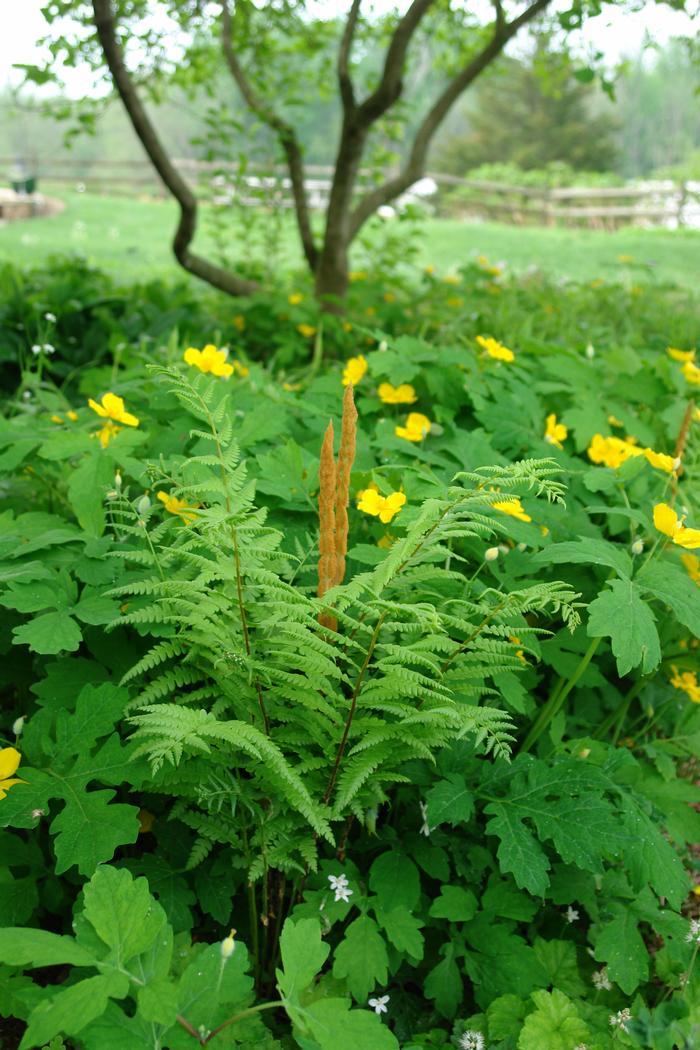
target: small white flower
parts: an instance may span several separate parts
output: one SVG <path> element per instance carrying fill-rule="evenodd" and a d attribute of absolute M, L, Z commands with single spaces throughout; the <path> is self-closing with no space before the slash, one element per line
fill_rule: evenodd
<path fill-rule="evenodd" d="M 486 1044 L 485 1039 L 481 1032 L 474 1030 L 466 1030 L 460 1038 L 459 1047 L 463 1050 L 486 1050 Z"/>
<path fill-rule="evenodd" d="M 377 1015 L 388 1012 L 386 1004 L 391 1000 L 389 994 L 375 998 L 370 998 L 368 1001 L 368 1005 L 374 1010 Z"/>
<path fill-rule="evenodd" d="M 55 347 L 49 343 L 45 343 L 42 347 L 43 352 L 48 355 L 51 355 L 55 353 Z"/>
<path fill-rule="evenodd" d="M 51 312 L 46 312 L 44 315 L 44 319 L 51 323 L 56 323 L 57 320 L 56 315 Z"/>
<path fill-rule="evenodd" d="M 565 913 L 565 918 L 567 923 L 572 924 L 579 919 L 579 912 L 570 905 L 569 905 Z"/>
<path fill-rule="evenodd" d="M 36 356 L 38 356 L 42 351 L 42 346 L 38 344 L 34 344 L 31 348 L 31 352 Z"/>
<path fill-rule="evenodd" d="M 23 730 L 25 721 L 26 720 L 25 715 L 17 718 L 14 722 L 12 726 L 12 731 L 16 738 L 20 736 Z"/>
<path fill-rule="evenodd" d="M 334 891 L 335 896 L 334 898 L 335 902 L 349 903 L 349 899 L 353 892 L 349 887 L 347 876 L 344 873 L 339 876 L 329 875 L 328 878 L 330 884 L 330 888 Z"/>
<path fill-rule="evenodd" d="M 587 1050 L 587 1044 L 581 1043 L 572 1049 L 575 1050 Z"/>
<path fill-rule="evenodd" d="M 690 943 L 694 942 L 700 944 L 700 919 L 690 919 L 689 928 L 685 938 L 686 942 Z"/>
<path fill-rule="evenodd" d="M 620 1028 L 623 1032 L 627 1032 L 626 1024 L 632 1019 L 630 1010 L 626 1008 L 610 1016 L 609 1019 L 609 1024 L 613 1027 Z"/>
<path fill-rule="evenodd" d="M 31 391 L 28 390 L 23 392 L 23 399 L 26 403 L 32 399 L 33 395 Z"/>
<path fill-rule="evenodd" d="M 597 990 L 611 990 L 612 986 L 608 975 L 607 966 L 598 971 L 594 972 L 592 975 L 592 982 Z"/>
<path fill-rule="evenodd" d="M 644 544 L 642 540 L 638 538 L 632 543 L 631 547 L 631 551 L 633 555 L 639 555 L 643 553 L 644 549 Z"/>
<path fill-rule="evenodd" d="M 490 547 L 485 551 L 484 558 L 486 562 L 492 562 L 496 560 L 499 556 L 500 551 L 498 547 Z"/>
<path fill-rule="evenodd" d="M 423 822 L 419 833 L 426 836 L 430 836 L 431 830 L 427 818 L 427 804 L 420 800 L 419 805 Z"/>

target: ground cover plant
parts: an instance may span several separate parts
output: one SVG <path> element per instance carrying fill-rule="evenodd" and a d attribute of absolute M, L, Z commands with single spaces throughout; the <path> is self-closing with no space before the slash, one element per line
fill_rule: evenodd
<path fill-rule="evenodd" d="M 482 257 L 450 275 L 354 272 L 345 316 L 322 317 L 303 283 L 232 304 L 155 284 L 130 298 L 90 269 L 5 274 L 19 293 L 4 300 L 5 402 L 0 434 L 0 590 L 3 708 L 0 742 L 0 1015 L 17 1024 L 18 1046 L 103 1050 L 211 1047 L 556 1050 L 694 1047 L 700 1038 L 698 875 L 695 772 L 700 738 L 700 537 L 697 303 L 682 291 L 596 281 L 559 286 L 536 274 L 516 280 Z"/>

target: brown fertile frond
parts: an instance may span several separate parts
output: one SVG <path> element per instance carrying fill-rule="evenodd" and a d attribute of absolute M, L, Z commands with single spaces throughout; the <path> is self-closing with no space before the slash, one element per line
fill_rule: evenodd
<path fill-rule="evenodd" d="M 330 420 L 322 442 L 319 467 L 319 520 L 320 528 L 317 596 L 321 597 L 336 583 L 335 522 L 336 467 L 333 448 L 334 442 L 333 422 Z M 318 622 L 335 630 L 335 618 L 323 613 Z"/>
<path fill-rule="evenodd" d="M 349 527 L 347 508 L 349 499 L 350 476 L 355 457 L 358 413 L 355 404 L 352 384 L 347 385 L 344 395 L 340 445 L 338 457 L 335 502 L 335 531 L 336 573 L 334 583 L 338 585 L 344 581 Z"/>

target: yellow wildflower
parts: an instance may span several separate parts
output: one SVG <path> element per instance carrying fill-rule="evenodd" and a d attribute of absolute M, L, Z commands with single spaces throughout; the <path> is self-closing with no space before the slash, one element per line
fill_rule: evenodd
<path fill-rule="evenodd" d="M 458 285 L 462 282 L 460 276 L 452 274 L 448 274 L 443 279 L 443 283 L 450 285 Z"/>
<path fill-rule="evenodd" d="M 63 424 L 64 422 L 63 418 L 58 415 L 54 414 L 50 416 L 50 421 L 56 424 Z"/>
<path fill-rule="evenodd" d="M 660 503 L 654 506 L 653 515 L 654 525 L 661 533 L 671 538 L 673 543 L 687 549 L 700 549 L 700 529 L 687 528 L 683 524 L 684 518 L 679 518 L 674 509 L 664 503 Z"/>
<path fill-rule="evenodd" d="M 5 798 L 8 790 L 13 786 L 19 783 L 26 783 L 28 782 L 14 776 L 21 762 L 21 755 L 14 747 L 0 749 L 0 800 Z"/>
<path fill-rule="evenodd" d="M 366 271 L 362 270 L 356 271 L 350 271 L 348 275 L 350 282 L 353 283 L 366 280 L 368 275 Z"/>
<path fill-rule="evenodd" d="M 501 268 L 490 263 L 489 259 L 484 255 L 479 255 L 476 261 L 480 268 L 485 272 L 493 276 L 497 276 L 501 274 L 502 270 Z"/>
<path fill-rule="evenodd" d="M 299 292 L 294 292 L 288 296 L 288 303 L 293 306 L 300 304 L 304 298 L 303 294 Z"/>
<path fill-rule="evenodd" d="M 180 516 L 185 525 L 197 520 L 197 515 L 187 512 L 193 509 L 193 506 L 178 498 L 163 491 L 156 492 L 157 498 L 164 504 L 165 510 L 174 515 Z"/>
<path fill-rule="evenodd" d="M 600 278 L 597 278 L 590 282 L 590 288 L 595 290 L 601 287 L 605 284 L 604 280 Z"/>
<path fill-rule="evenodd" d="M 656 452 L 650 448 L 645 448 L 643 454 L 652 467 L 671 473 L 678 467 L 678 461 L 673 457 L 666 454 Z"/>
<path fill-rule="evenodd" d="M 384 293 L 383 298 L 385 302 L 390 304 L 396 302 L 396 295 L 392 292 L 388 291 Z"/>
<path fill-rule="evenodd" d="M 234 373 L 238 375 L 242 378 L 248 377 L 250 371 L 248 367 L 238 360 L 234 360 L 232 363 L 232 367 L 234 371 Z"/>
<path fill-rule="evenodd" d="M 310 324 L 304 323 L 300 323 L 297 327 L 297 331 L 305 338 L 312 338 L 316 333 L 316 328 Z"/>
<path fill-rule="evenodd" d="M 625 440 L 613 436 L 605 437 L 599 434 L 595 434 L 587 451 L 592 463 L 601 464 L 614 469 L 618 467 L 628 459 L 635 456 L 644 455 L 644 450 L 636 446 L 635 439 L 630 440 L 630 435 Z"/>
<path fill-rule="evenodd" d="M 78 420 L 78 415 L 75 411 L 71 410 L 69 410 L 66 414 L 68 419 L 74 422 Z"/>
<path fill-rule="evenodd" d="M 123 399 L 108 391 L 102 398 L 99 404 L 92 399 L 88 399 L 88 404 L 100 417 L 109 419 L 117 423 L 135 427 L 139 426 L 139 419 L 130 413 L 125 411 Z"/>
<path fill-rule="evenodd" d="M 520 648 L 516 650 L 515 656 L 524 664 L 527 665 L 527 660 L 523 650 L 524 649 Z M 520 639 L 516 636 L 509 636 L 508 640 L 513 644 L 519 646 L 522 644 Z"/>
<path fill-rule="evenodd" d="M 183 354 L 183 359 L 188 365 L 196 367 L 203 373 L 209 373 L 217 377 L 228 378 L 234 373 L 234 366 L 226 361 L 227 354 L 226 350 L 219 350 L 212 344 L 206 344 L 201 351 L 193 347 L 188 347 Z"/>
<path fill-rule="evenodd" d="M 523 522 L 531 522 L 532 518 L 525 511 L 519 498 L 511 498 L 505 501 L 500 501 L 492 504 L 493 508 L 503 513 L 514 517 Z"/>
<path fill-rule="evenodd" d="M 348 333 L 352 331 L 352 324 L 346 321 L 345 320 L 342 324 L 342 328 L 344 332 Z"/>
<path fill-rule="evenodd" d="M 462 297 L 456 296 L 449 296 L 446 301 L 446 305 L 452 308 L 459 308 L 463 305 L 464 301 Z"/>
<path fill-rule="evenodd" d="M 558 448 L 563 449 L 563 441 L 568 437 L 568 428 L 562 423 L 557 423 L 557 419 L 556 414 L 549 414 L 546 418 L 546 428 L 544 436 L 544 440 Z"/>
<path fill-rule="evenodd" d="M 301 390 L 301 383 L 297 383 L 283 382 L 282 385 L 283 389 L 287 392 L 295 392 Z"/>
<path fill-rule="evenodd" d="M 377 312 L 375 307 L 369 306 L 365 309 L 365 312 L 366 316 L 372 317 L 376 315 Z"/>
<path fill-rule="evenodd" d="M 429 264 L 424 267 L 425 274 L 429 276 L 434 274 L 436 268 L 434 264 Z"/>
<path fill-rule="evenodd" d="M 245 329 L 246 325 L 246 321 L 244 316 L 239 314 L 233 317 L 233 324 L 236 329 L 241 332 Z"/>
<path fill-rule="evenodd" d="M 363 354 L 358 356 L 348 359 L 342 375 L 342 385 L 347 386 L 351 384 L 354 386 L 358 384 L 365 374 L 367 370 L 367 361 Z"/>
<path fill-rule="evenodd" d="M 694 362 L 690 360 L 684 363 L 681 370 L 687 382 L 697 385 L 700 385 L 700 367 L 694 364 Z"/>
<path fill-rule="evenodd" d="M 674 687 L 685 692 L 693 703 L 700 704 L 700 684 L 698 683 L 696 673 L 689 671 L 679 672 L 675 665 L 672 669 L 674 673 L 670 681 Z"/>
<path fill-rule="evenodd" d="M 611 413 L 607 418 L 607 421 L 610 426 L 618 428 L 624 428 L 624 423 Z"/>
<path fill-rule="evenodd" d="M 634 262 L 634 256 L 630 254 L 619 254 L 617 258 L 619 263 L 626 264 Z"/>
<path fill-rule="evenodd" d="M 383 403 L 388 404 L 412 404 L 418 399 L 414 388 L 411 384 L 404 383 L 396 387 L 387 382 L 382 382 L 378 388 L 378 395 Z"/>
<path fill-rule="evenodd" d="M 686 351 L 670 346 L 666 348 L 666 352 L 673 360 L 684 363 L 690 361 L 694 361 L 695 355 L 695 349 Z"/>
<path fill-rule="evenodd" d="M 408 414 L 406 421 L 405 426 L 395 426 L 395 432 L 396 436 L 412 442 L 421 442 L 430 431 L 431 427 L 431 422 L 428 417 L 421 413 L 412 412 Z"/>
<path fill-rule="evenodd" d="M 93 436 L 97 437 L 102 448 L 106 449 L 112 439 L 121 431 L 122 427 L 119 426 L 108 420 Z"/>
<path fill-rule="evenodd" d="M 497 360 L 508 362 L 514 361 L 515 357 L 513 352 L 495 339 L 490 337 L 477 336 L 476 341 L 486 352 L 489 356 Z"/>
<path fill-rule="evenodd" d="M 688 554 L 681 554 L 680 559 L 690 577 L 696 584 L 700 585 L 700 558 L 694 555 Z"/>
<path fill-rule="evenodd" d="M 385 497 L 380 494 L 375 484 L 371 483 L 367 488 L 357 494 L 357 506 L 359 510 L 370 515 L 378 517 L 383 524 L 388 524 L 401 509 L 406 502 L 406 495 L 402 492 L 394 492 Z"/>

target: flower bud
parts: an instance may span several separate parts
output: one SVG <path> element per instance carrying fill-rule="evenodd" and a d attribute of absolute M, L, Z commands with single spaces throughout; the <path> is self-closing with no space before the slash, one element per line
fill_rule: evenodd
<path fill-rule="evenodd" d="M 386 340 L 382 340 L 379 344 L 378 347 L 378 351 L 381 352 L 386 352 L 388 349 L 388 344 Z"/>
<path fill-rule="evenodd" d="M 222 960 L 225 962 L 232 956 L 235 950 L 235 936 L 236 930 L 232 928 L 228 937 L 227 937 L 221 942 L 220 951 Z"/>
<path fill-rule="evenodd" d="M 117 491 L 121 490 L 122 484 L 122 479 L 120 471 L 116 470 L 114 478 L 114 487 Z"/>
<path fill-rule="evenodd" d="M 631 551 L 633 555 L 639 555 L 643 553 L 644 548 L 644 544 L 642 540 L 638 538 L 639 539 L 635 539 L 631 546 Z"/>
<path fill-rule="evenodd" d="M 141 517 L 147 514 L 151 507 L 151 502 L 148 496 L 144 494 L 139 500 L 136 505 L 137 512 Z"/>
<path fill-rule="evenodd" d="M 17 718 L 14 722 L 12 726 L 12 731 L 16 738 L 20 736 L 23 730 L 25 721 L 25 715 Z"/>
<path fill-rule="evenodd" d="M 595 356 L 595 350 L 592 344 L 589 342 L 586 347 L 585 351 L 585 355 L 587 359 L 592 360 Z"/>
<path fill-rule="evenodd" d="M 496 560 L 499 556 L 499 547 L 490 547 L 485 551 L 484 558 L 486 562 L 492 562 Z"/>

